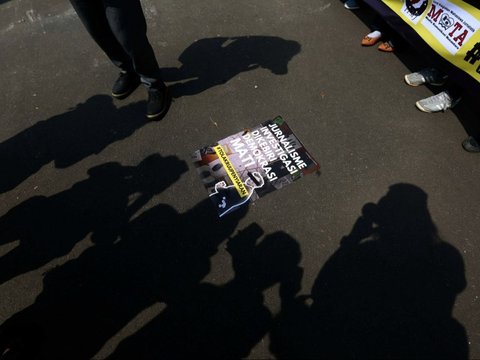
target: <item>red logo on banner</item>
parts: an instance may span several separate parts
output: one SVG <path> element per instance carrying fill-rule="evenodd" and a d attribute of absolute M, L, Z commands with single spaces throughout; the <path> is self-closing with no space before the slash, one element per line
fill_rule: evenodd
<path fill-rule="evenodd" d="M 454 27 L 448 34 L 451 39 L 461 47 L 466 38 L 469 33 L 468 29 L 461 30 L 465 27 L 461 23 L 457 21 L 454 24 L 454 19 L 446 14 L 443 14 L 444 10 L 440 8 L 437 10 L 435 5 L 433 4 L 427 16 L 429 18 L 434 22 L 437 23 L 446 30 Z"/>

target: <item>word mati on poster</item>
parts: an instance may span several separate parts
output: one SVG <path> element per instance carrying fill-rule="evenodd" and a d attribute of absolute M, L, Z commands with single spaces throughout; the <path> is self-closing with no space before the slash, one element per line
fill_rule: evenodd
<path fill-rule="evenodd" d="M 466 72 L 480 83 L 480 10 L 460 0 L 381 0 L 406 23 L 418 33 L 427 44 L 441 56 L 460 69 Z"/>
<path fill-rule="evenodd" d="M 287 124 L 280 116 L 273 120 L 269 120 L 251 129 L 239 132 L 224 139 L 213 145 L 204 147 L 194 152 L 193 160 L 201 179 L 221 217 L 271 192 L 281 188 L 297 180 L 305 175 L 319 171 L 320 167 L 298 139 Z"/>

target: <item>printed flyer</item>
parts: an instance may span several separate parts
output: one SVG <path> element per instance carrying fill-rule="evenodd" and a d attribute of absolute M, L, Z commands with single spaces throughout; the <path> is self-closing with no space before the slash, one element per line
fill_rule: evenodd
<path fill-rule="evenodd" d="M 319 171 L 320 167 L 281 117 L 277 117 L 253 128 L 239 132 L 224 139 L 213 145 L 204 147 L 193 153 L 193 160 L 202 181 L 218 211 L 219 216 L 221 217 L 271 192 L 281 188 L 308 174 Z"/>

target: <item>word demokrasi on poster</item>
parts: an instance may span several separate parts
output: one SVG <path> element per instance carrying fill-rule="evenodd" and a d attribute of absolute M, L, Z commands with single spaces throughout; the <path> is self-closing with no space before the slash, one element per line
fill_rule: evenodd
<path fill-rule="evenodd" d="M 200 176 L 213 202 L 217 208 L 220 217 L 269 193 L 291 183 L 305 175 L 318 171 L 320 167 L 298 139 L 287 124 L 280 116 L 272 120 L 267 121 L 252 129 L 239 132 L 219 141 L 217 144 L 205 147 L 193 153 L 193 160 Z"/>

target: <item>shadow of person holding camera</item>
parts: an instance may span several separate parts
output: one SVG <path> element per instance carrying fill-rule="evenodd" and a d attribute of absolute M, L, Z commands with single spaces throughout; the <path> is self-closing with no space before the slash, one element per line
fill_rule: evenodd
<path fill-rule="evenodd" d="M 274 75 L 284 75 L 288 73 L 288 62 L 301 51 L 301 46 L 298 42 L 271 36 L 240 36 L 236 37 L 221 37 L 202 39 L 195 42 L 191 45 L 180 55 L 179 60 L 182 64 L 180 68 L 162 68 L 162 76 L 165 82 L 179 82 L 171 86 L 172 96 L 178 97 L 198 94 L 214 86 L 224 84 L 234 77 L 243 72 L 251 71 L 260 68 L 269 69 Z"/>
<path fill-rule="evenodd" d="M 464 327 L 451 315 L 456 297 L 466 286 L 464 263 L 459 251 L 440 238 L 427 207 L 427 194 L 418 187 L 408 184 L 394 184 L 378 203 L 365 205 L 350 234 L 342 239 L 340 248 L 326 263 L 319 273 L 312 290 L 310 356 L 316 358 L 378 358 L 401 359 L 411 358 L 426 359 L 468 359 L 468 345 Z"/>
<path fill-rule="evenodd" d="M 235 274 L 234 278 L 225 284 L 220 286 L 207 283 L 201 283 L 191 288 L 190 292 L 167 303 L 167 308 L 149 324 L 131 337 L 123 341 L 110 359 L 152 358 L 179 359 L 195 358 L 222 359 L 242 359 L 248 357 L 253 347 L 263 338 L 270 328 L 272 320 L 272 315 L 264 303 L 263 291 L 279 283 L 280 288 L 301 270 L 298 266 L 301 257 L 299 245 L 295 240 L 285 233 L 281 232 L 272 233 L 260 240 L 263 230 L 255 223 L 242 230 L 228 241 L 226 248 L 232 258 L 232 263 Z"/>
<path fill-rule="evenodd" d="M 163 157 L 159 154 L 152 154 L 136 166 L 123 166 L 118 163 L 107 163 L 91 168 L 88 172 L 89 178 L 75 184 L 71 188 L 48 197 L 42 196 L 35 196 L 16 206 L 0 218 L 0 244 L 6 244 L 18 241 L 18 245 L 0 258 L 0 284 L 16 276 L 41 267 L 54 259 L 69 253 L 75 245 L 91 233 L 91 240 L 95 245 L 110 244 L 116 241 L 133 215 L 155 195 L 159 193 L 178 180 L 181 175 L 188 170 L 186 163 L 174 156 Z"/>
<path fill-rule="evenodd" d="M 96 244 L 83 251 L 80 256 L 48 271 L 44 277 L 42 293 L 36 298 L 35 303 L 14 315 L 0 326 L 0 354 L 6 349 L 30 359 L 93 359 L 109 340 L 117 334 L 141 313 L 157 303 L 175 304 L 190 293 L 210 271 L 210 258 L 218 251 L 218 246 L 232 234 L 240 220 L 246 215 L 247 207 L 240 209 L 224 219 L 219 220 L 216 210 L 209 199 L 205 199 L 186 212 L 180 213 L 169 205 L 159 204 L 122 224 L 120 231 L 97 231 L 92 234 Z M 141 194 L 137 199 L 131 198 L 132 202 L 126 210 L 130 214 L 129 208 L 143 203 Z M 122 213 L 114 213 L 121 219 L 125 219 Z M 167 168 L 166 174 L 174 169 Z M 165 175 L 168 179 L 173 175 Z"/>

